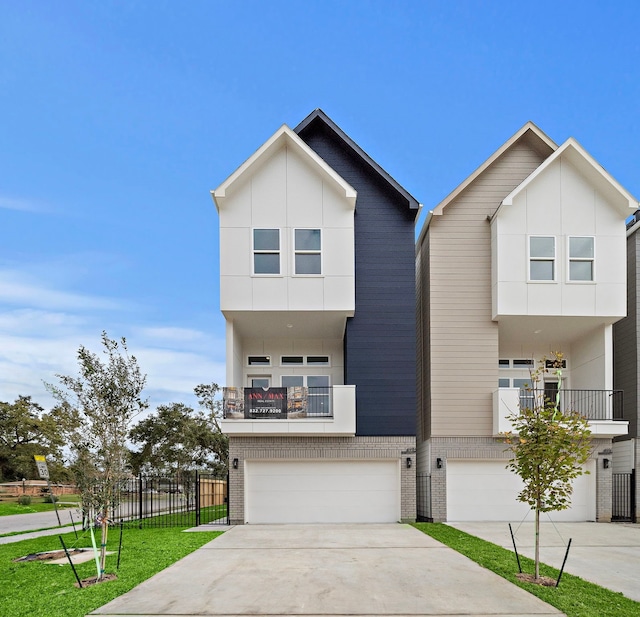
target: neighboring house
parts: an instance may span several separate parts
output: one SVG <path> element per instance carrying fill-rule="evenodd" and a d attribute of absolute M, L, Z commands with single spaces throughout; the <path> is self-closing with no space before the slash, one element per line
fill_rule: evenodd
<path fill-rule="evenodd" d="M 231 523 L 340 522 L 386 522 L 415 519 L 416 352 L 414 255 L 415 222 L 421 206 L 320 110 L 313 111 L 294 131 L 284 125 L 212 193 L 220 221 L 220 305 L 226 321 L 227 364 L 223 430 L 229 437 Z"/>
<path fill-rule="evenodd" d="M 623 418 L 629 422 L 629 433 L 615 439 L 613 447 L 613 472 L 618 494 L 614 503 L 619 518 L 633 519 L 639 513 L 638 502 L 640 495 L 640 480 L 637 473 L 637 463 L 640 459 L 640 408 L 639 401 L 640 393 L 639 382 L 640 352 L 639 335 L 640 305 L 638 305 L 640 282 L 640 209 L 627 226 L 627 317 L 614 325 L 614 387 L 625 391 Z"/>
<path fill-rule="evenodd" d="M 509 456 L 498 435 L 509 428 L 505 416 L 518 409 L 524 386 L 530 379 L 529 369 L 541 358 L 561 350 L 566 360 L 561 404 L 589 417 L 594 452 L 585 467 L 590 473 L 575 480 L 572 508 L 552 515 L 554 520 L 611 520 L 612 491 L 611 438 L 627 434 L 627 422 L 622 421 L 620 393 L 614 391 L 612 328 L 626 313 L 625 221 L 639 205 L 573 138 L 558 146 L 532 123 L 526 124 L 429 214 L 417 244 L 418 344 L 418 481 L 431 483 L 420 495 L 419 513 L 436 521 L 485 520 L 523 521 L 530 507 L 515 500 L 521 480 L 505 467 Z M 557 391 L 557 379 L 547 374 L 543 388 L 549 393 Z"/>

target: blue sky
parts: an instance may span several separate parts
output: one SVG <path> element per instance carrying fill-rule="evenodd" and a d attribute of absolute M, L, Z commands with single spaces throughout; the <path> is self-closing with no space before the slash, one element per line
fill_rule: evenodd
<path fill-rule="evenodd" d="M 47 407 L 51 402 L 42 381 L 55 381 L 55 373 L 76 374 L 75 352 L 81 344 L 98 351 L 103 328 L 113 338 L 125 336 L 148 376 L 150 402 L 193 401 L 192 388 L 201 382 L 224 382 L 224 322 L 219 312 L 217 215 L 210 193 L 284 123 L 292 127 L 319 106 L 429 210 L 530 119 L 559 144 L 572 135 L 631 193 L 640 197 L 640 2 L 480 2 L 280 1 L 30 1 L 0 3 L 0 401 L 28 394 Z"/>

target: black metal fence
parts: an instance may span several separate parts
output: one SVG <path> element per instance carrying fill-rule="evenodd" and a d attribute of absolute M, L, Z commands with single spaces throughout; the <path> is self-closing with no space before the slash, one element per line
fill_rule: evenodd
<path fill-rule="evenodd" d="M 612 474 L 612 491 L 613 495 L 612 510 L 612 520 L 619 521 L 623 521 L 636 522 L 636 510 L 635 506 L 636 502 L 635 493 L 635 470 L 629 473 L 616 473 Z"/>
<path fill-rule="evenodd" d="M 126 481 L 121 488 L 117 506 L 113 511 L 111 518 L 116 522 L 145 527 L 197 526 L 208 523 L 228 524 L 228 476 L 221 477 L 216 475 L 194 471 L 181 473 L 174 476 L 156 475 L 140 475 Z"/>
<path fill-rule="evenodd" d="M 554 389 L 544 390 L 524 390 L 520 394 L 520 408 L 531 408 L 535 405 L 543 405 L 545 400 L 555 401 L 559 393 L 559 406 L 561 410 L 578 412 L 589 420 L 623 420 L 623 390 L 562 390 L 558 391 Z"/>
<path fill-rule="evenodd" d="M 431 503 L 431 475 L 427 474 L 417 474 L 416 479 L 416 487 L 417 491 L 416 495 L 417 501 L 417 521 L 422 522 L 433 522 Z"/>

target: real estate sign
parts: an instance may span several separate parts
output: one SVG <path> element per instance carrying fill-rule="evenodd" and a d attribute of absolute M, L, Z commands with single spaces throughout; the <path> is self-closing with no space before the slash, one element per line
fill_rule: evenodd
<path fill-rule="evenodd" d="M 287 387 L 271 387 L 269 388 L 244 388 L 244 410 L 245 418 L 250 419 L 268 418 L 287 419 Z"/>

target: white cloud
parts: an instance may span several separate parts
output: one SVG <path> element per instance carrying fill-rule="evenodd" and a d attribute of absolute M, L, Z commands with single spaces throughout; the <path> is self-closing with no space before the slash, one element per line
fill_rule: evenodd
<path fill-rule="evenodd" d="M 50 209 L 47 205 L 40 201 L 21 198 L 16 198 L 0 195 L 0 208 L 5 209 L 28 212 L 48 212 Z"/>
<path fill-rule="evenodd" d="M 59 290 L 50 287 L 32 275 L 20 270 L 6 270 L 0 270 L 0 302 L 13 305 L 41 308 L 49 310 L 54 309 L 72 309 L 77 310 L 100 309 L 116 309 L 123 305 L 113 299 Z"/>

